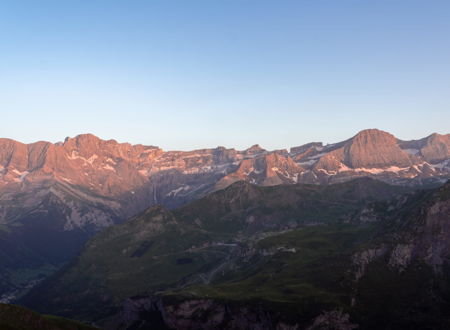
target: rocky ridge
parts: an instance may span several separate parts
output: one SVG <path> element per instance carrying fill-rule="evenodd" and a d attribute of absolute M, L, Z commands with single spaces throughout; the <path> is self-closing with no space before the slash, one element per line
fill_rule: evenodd
<path fill-rule="evenodd" d="M 38 142 L 26 145 L 9 139 L 0 139 L 0 223 L 6 224 L 14 219 L 10 201 L 21 195 L 21 203 L 28 210 L 39 204 L 43 197 L 52 194 L 63 202 L 72 211 L 65 221 L 65 230 L 92 225 L 101 227 L 110 225 L 113 221 L 108 214 L 83 216 L 77 207 L 66 201 L 73 195 L 93 203 L 99 203 L 122 219 L 152 205 L 161 204 L 171 207 L 178 206 L 214 190 L 221 189 L 239 180 L 261 185 L 305 183 L 325 184 L 342 181 L 361 176 L 371 176 L 391 183 L 420 182 L 424 179 L 450 177 L 450 135 L 433 134 L 426 138 L 414 141 L 401 141 L 388 133 L 373 128 L 359 133 L 347 141 L 325 146 L 320 143 L 312 143 L 286 150 L 268 151 L 257 145 L 243 151 L 221 147 L 187 152 L 177 151 L 165 152 L 157 147 L 119 143 L 114 140 L 104 141 L 90 134 L 86 134 L 67 139 L 61 143 Z"/>

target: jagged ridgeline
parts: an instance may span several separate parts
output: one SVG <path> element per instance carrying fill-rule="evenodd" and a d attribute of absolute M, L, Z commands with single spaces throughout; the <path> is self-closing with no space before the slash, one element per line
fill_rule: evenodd
<path fill-rule="evenodd" d="M 357 325 L 362 329 L 449 328 L 449 278 L 448 259 L 450 251 L 450 184 L 428 190 L 414 191 L 366 178 L 333 185 L 286 185 L 262 187 L 240 182 L 173 211 L 160 207 L 151 208 L 120 225 L 108 228 L 90 240 L 80 256 L 62 270 L 43 282 L 21 301 L 25 304 L 40 311 L 96 323 L 112 329 L 123 329 L 137 327 L 204 329 L 256 328 L 269 329 L 292 327 L 322 329 L 331 323 L 337 329 L 352 329 Z"/>

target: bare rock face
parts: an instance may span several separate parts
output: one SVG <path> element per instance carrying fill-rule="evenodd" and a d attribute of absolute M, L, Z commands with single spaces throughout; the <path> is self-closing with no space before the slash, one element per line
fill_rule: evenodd
<path fill-rule="evenodd" d="M 293 147 L 290 149 L 290 153 L 292 156 L 300 159 L 314 152 L 314 151 L 318 151 L 323 149 L 323 143 L 319 142 L 312 142 L 298 147 Z"/>
<path fill-rule="evenodd" d="M 420 154 L 428 161 L 432 163 L 438 162 L 446 160 L 450 158 L 450 134 L 445 135 L 433 134 L 426 139 L 426 143 L 420 150 Z"/>
<path fill-rule="evenodd" d="M 104 328 L 108 330 L 127 329 L 147 329 L 151 328 L 164 329 L 181 329 L 185 330 L 202 329 L 231 329 L 276 330 L 293 330 L 300 329 L 299 324 L 286 322 L 282 320 L 261 308 L 253 306 L 242 306 L 223 303 L 210 299 L 195 299 L 187 300 L 177 303 L 168 303 L 157 297 L 139 296 L 128 299 L 124 302 L 122 311 L 118 317 L 110 321 Z M 349 324 L 347 315 L 339 315 L 333 318 L 327 315 L 319 317 L 319 321 L 315 321 L 314 325 L 325 323 L 329 325 Z M 354 329 L 350 327 L 339 327 L 335 329 Z M 317 326 L 310 329 L 318 329 Z"/>
<path fill-rule="evenodd" d="M 324 312 L 320 315 L 315 318 L 313 324 L 305 330 L 321 330 L 325 329 L 329 330 L 333 329 L 334 330 L 350 330 L 357 329 L 359 326 L 350 322 L 350 317 L 349 315 L 337 310 L 329 311 Z"/>
<path fill-rule="evenodd" d="M 301 329 L 314 330 L 323 329 L 348 330 L 357 329 L 358 325 L 351 322 L 349 315 L 338 310 L 324 311 L 310 321 L 310 325 L 306 327 L 298 323 L 284 320 L 279 315 L 270 312 L 261 307 L 249 305 L 228 304 L 210 299 L 194 299 L 186 300 L 176 303 L 168 303 L 159 297 L 138 296 L 127 299 L 123 304 L 122 310 L 119 316 L 112 320 L 104 327 L 108 330 L 127 329 L 145 329 L 149 328 L 190 330 L 197 329 L 231 329 L 238 330 L 242 329 L 265 330 L 296 330 Z"/>
<path fill-rule="evenodd" d="M 448 152 L 449 145 L 447 135 L 440 135 L 434 134 L 421 140 L 405 141 L 398 140 L 392 134 L 375 129 L 369 129 L 359 133 L 349 140 L 337 144 L 324 146 L 319 150 L 301 158 L 298 162 L 306 167 L 306 172 L 302 173 L 300 182 L 308 182 L 302 178 L 306 178 L 311 182 L 311 176 L 315 178 L 314 182 L 325 183 L 341 182 L 355 177 L 364 176 L 375 177 L 390 183 L 403 184 L 410 182 L 420 182 L 434 178 L 443 182 L 449 177 L 450 171 Z"/>
<path fill-rule="evenodd" d="M 266 186 L 284 184 L 297 183 L 299 175 L 305 170 L 301 166 L 295 163 L 291 157 L 280 152 L 270 152 L 258 157 L 243 159 L 236 171 L 222 178 L 216 185 L 216 189 L 222 189 L 234 182 L 244 180 L 254 184 L 257 184 Z"/>
<path fill-rule="evenodd" d="M 331 151 L 320 158 L 314 166 L 315 170 L 320 171 L 324 171 L 328 173 L 336 173 L 342 168 L 348 168 L 344 164 L 345 154 L 345 150 L 343 147 L 338 149 Z"/>
<path fill-rule="evenodd" d="M 407 167 L 413 164 L 409 154 L 401 149 L 396 138 L 392 134 L 375 129 L 369 129 L 361 132 L 346 142 L 341 148 L 334 150 L 323 156 L 317 164 L 316 169 L 323 169 L 327 171 L 336 171 L 350 169 L 364 169 L 399 167 Z"/>
<path fill-rule="evenodd" d="M 403 167 L 412 165 L 409 155 L 398 146 L 397 140 L 392 134 L 375 129 L 369 129 L 361 132 L 354 136 L 344 148 L 344 161 L 347 166 L 354 168 L 367 168 L 396 166 Z"/>
<path fill-rule="evenodd" d="M 248 156 L 255 156 L 266 152 L 266 150 L 262 148 L 259 144 L 256 144 L 252 146 L 244 151 L 245 155 Z"/>
<path fill-rule="evenodd" d="M 355 281 L 359 280 L 366 272 L 367 266 L 369 264 L 386 253 L 386 247 L 382 245 L 382 246 L 375 248 L 368 249 L 355 254 L 352 259 L 352 261 L 355 267 Z"/>
<path fill-rule="evenodd" d="M 353 256 L 353 263 L 355 267 L 355 279 L 359 280 L 365 273 L 368 265 L 377 259 L 384 258 L 390 268 L 400 272 L 405 271 L 413 262 L 419 262 L 429 265 L 435 272 L 440 272 L 445 264 L 450 258 L 450 180 L 434 193 L 430 195 L 423 194 L 418 200 L 422 204 L 420 208 L 414 209 L 401 217 L 388 220 L 393 223 L 398 223 L 398 228 L 393 226 L 392 236 L 384 243 L 374 246 L 358 253 Z"/>

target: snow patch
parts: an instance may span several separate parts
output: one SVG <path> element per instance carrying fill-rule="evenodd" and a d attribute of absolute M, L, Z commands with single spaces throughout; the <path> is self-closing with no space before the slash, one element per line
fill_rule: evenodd
<path fill-rule="evenodd" d="M 188 154 L 183 157 L 183 159 L 194 158 L 200 158 L 209 156 L 206 154 L 201 154 L 196 153 L 192 154 Z"/>
<path fill-rule="evenodd" d="M 148 176 L 149 174 L 148 170 L 144 169 L 142 169 L 138 171 L 138 173 L 144 176 Z"/>
<path fill-rule="evenodd" d="M 89 164 L 93 164 L 93 163 L 98 157 L 99 156 L 95 154 L 93 155 L 88 159 L 87 158 L 87 162 L 91 163 Z"/>
<path fill-rule="evenodd" d="M 351 171 L 352 169 L 345 165 L 346 164 L 340 163 L 338 171 L 339 172 Z"/>
<path fill-rule="evenodd" d="M 313 159 L 303 162 L 296 163 L 299 165 L 302 166 L 310 166 L 316 163 L 317 161 L 317 159 Z"/>
<path fill-rule="evenodd" d="M 320 171 L 328 175 L 336 175 L 337 173 L 337 171 L 328 171 L 324 169 L 320 169 L 317 171 Z"/>
<path fill-rule="evenodd" d="M 143 154 L 147 154 L 155 151 L 157 149 L 148 149 L 146 150 L 145 150 L 141 153 Z"/>
<path fill-rule="evenodd" d="M 319 158 L 327 154 L 327 152 L 323 152 L 309 157 L 307 157 L 307 159 L 312 160 L 314 160 Z"/>
<path fill-rule="evenodd" d="M 446 160 L 436 164 L 429 164 L 435 169 L 441 169 L 441 170 L 447 167 L 450 167 L 450 159 L 448 159 Z"/>
<path fill-rule="evenodd" d="M 253 169 L 255 168 L 251 167 L 245 171 L 244 174 L 244 175 L 248 176 L 250 174 L 255 170 Z"/>
<path fill-rule="evenodd" d="M 411 167 L 405 167 L 401 168 L 396 166 L 391 166 L 387 168 L 355 168 L 354 171 L 359 172 L 365 172 L 373 174 L 379 174 L 385 172 L 392 172 L 396 173 L 411 169 L 409 168 Z"/>
<path fill-rule="evenodd" d="M 113 167 L 108 164 L 106 165 L 105 166 L 104 164 L 103 169 L 108 170 L 115 172 L 116 172 L 116 171 Z"/>
<path fill-rule="evenodd" d="M 420 151 L 421 150 L 415 149 L 401 149 L 411 155 L 417 155 Z"/>
<path fill-rule="evenodd" d="M 68 159 L 71 160 L 75 160 L 80 159 L 84 161 L 85 163 L 86 161 L 87 160 L 83 157 L 78 155 L 78 152 L 74 151 L 73 150 L 69 156 L 68 154 Z"/>
<path fill-rule="evenodd" d="M 190 186 L 188 185 L 183 185 L 178 188 L 173 190 L 166 194 L 166 196 L 170 196 L 174 197 L 179 193 L 183 191 L 189 190 Z"/>
<path fill-rule="evenodd" d="M 402 167 L 392 166 L 385 168 L 353 168 L 355 169 L 350 168 L 344 164 L 341 163 L 337 171 L 328 171 L 324 169 L 320 169 L 318 170 L 325 173 L 328 175 L 334 175 L 338 173 L 339 172 L 344 172 L 349 171 L 367 173 L 374 174 L 374 175 L 383 173 L 387 172 L 396 173 L 404 171 L 410 170 L 410 167 Z"/>
<path fill-rule="evenodd" d="M 14 178 L 13 181 L 18 182 L 23 182 L 25 178 L 29 173 L 28 171 L 23 171 L 23 172 L 16 170 L 18 169 L 14 169 L 11 171 L 15 174 L 19 176 L 19 178 Z"/>
<path fill-rule="evenodd" d="M 69 183 L 73 183 L 73 180 L 69 179 L 70 178 L 61 177 L 61 180 L 65 181 Z"/>

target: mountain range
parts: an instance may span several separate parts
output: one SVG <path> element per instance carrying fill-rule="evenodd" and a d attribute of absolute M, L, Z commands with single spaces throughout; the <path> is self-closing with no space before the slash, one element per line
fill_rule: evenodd
<path fill-rule="evenodd" d="M 132 145 L 111 140 L 106 141 L 89 134 L 80 135 L 58 143 L 40 142 L 25 144 L 9 139 L 0 139 L 0 300 L 7 302 L 15 299 L 77 255 L 87 240 L 102 229 L 122 222 L 154 205 L 161 205 L 168 209 L 175 209 L 240 181 L 263 186 L 309 184 L 326 185 L 348 181 L 360 177 L 371 177 L 391 184 L 413 187 L 437 186 L 450 178 L 450 135 L 433 134 L 420 140 L 403 141 L 386 132 L 370 128 L 345 141 L 326 145 L 316 142 L 284 150 L 268 151 L 256 145 L 242 151 L 222 147 L 189 151 L 164 151 L 154 146 Z"/>

